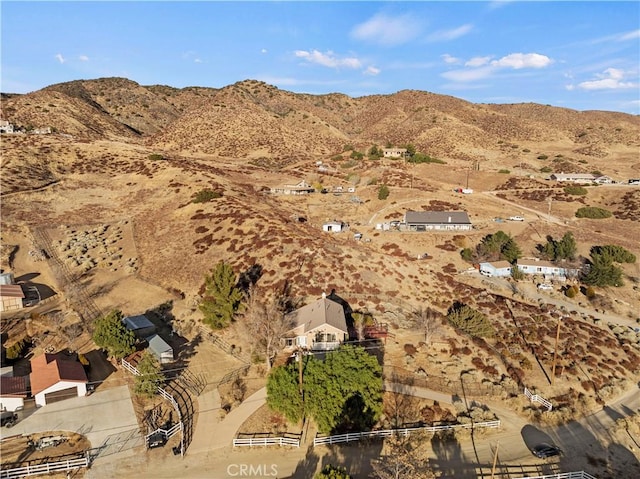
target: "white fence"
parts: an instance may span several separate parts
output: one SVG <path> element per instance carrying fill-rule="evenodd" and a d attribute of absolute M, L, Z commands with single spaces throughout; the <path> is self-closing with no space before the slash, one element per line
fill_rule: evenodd
<path fill-rule="evenodd" d="M 596 479 L 595 477 L 583 471 L 573 471 L 575 472 L 560 473 L 548 475 L 538 476 L 531 476 L 516 478 L 517 479 Z"/>
<path fill-rule="evenodd" d="M 163 434 L 166 439 L 170 438 L 178 432 L 182 430 L 182 422 L 180 422 L 167 430 L 160 428 L 157 429 L 148 434 L 145 438 L 145 443 L 148 443 L 149 438 L 153 435 L 157 433 Z"/>
<path fill-rule="evenodd" d="M 536 402 L 543 405 L 547 408 L 548 411 L 551 411 L 553 407 L 551 402 L 539 395 L 535 394 L 536 395 L 532 394 L 525 386 L 524 391 L 524 393 L 526 397 L 530 399 L 531 402 Z"/>
<path fill-rule="evenodd" d="M 41 474 L 46 474 L 63 471 L 67 471 L 89 466 L 89 461 L 87 457 L 49 463 L 33 465 L 11 469 L 5 469 L 0 472 L 0 478 L 5 479 L 10 479 Z"/>
<path fill-rule="evenodd" d="M 314 440 L 314 446 L 326 444 L 331 444 L 355 441 L 367 438 L 382 437 L 389 437 L 395 434 L 400 435 L 407 436 L 412 433 L 423 432 L 432 433 L 445 430 L 480 428 L 496 428 L 500 427 L 500 420 L 486 422 L 463 424 L 409 428 L 401 429 L 379 430 L 355 433 L 350 433 L 332 436 L 316 437 Z"/>
<path fill-rule="evenodd" d="M 267 446 L 271 445 L 284 446 L 289 446 L 300 447 L 300 439 L 291 438 L 283 437 L 264 437 L 262 438 L 234 438 L 233 443 L 233 447 L 240 446 Z"/>

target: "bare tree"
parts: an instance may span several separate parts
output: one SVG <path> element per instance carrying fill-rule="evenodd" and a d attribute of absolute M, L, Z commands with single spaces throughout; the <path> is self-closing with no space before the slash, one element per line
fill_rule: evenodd
<path fill-rule="evenodd" d="M 377 479 L 433 479 L 438 477 L 430 467 L 427 457 L 426 451 L 420 450 L 420 445 L 427 442 L 417 434 L 410 436 L 403 436 L 397 434 L 385 439 L 384 452 L 379 459 L 372 461 L 372 466 L 373 472 L 371 477 Z"/>
<path fill-rule="evenodd" d="M 435 336 L 442 331 L 442 322 L 437 312 L 430 308 L 423 308 L 421 307 L 413 313 L 413 320 L 415 327 L 424 333 L 424 339 L 426 343 L 430 343 Z"/>
<path fill-rule="evenodd" d="M 264 356 L 267 372 L 271 369 L 272 362 L 277 353 L 279 343 L 284 334 L 294 326 L 291 319 L 286 314 L 290 298 L 283 297 L 283 292 L 276 292 L 268 298 L 257 286 L 253 286 L 249 289 L 244 323 L 249 340 L 252 344 L 255 351 Z"/>

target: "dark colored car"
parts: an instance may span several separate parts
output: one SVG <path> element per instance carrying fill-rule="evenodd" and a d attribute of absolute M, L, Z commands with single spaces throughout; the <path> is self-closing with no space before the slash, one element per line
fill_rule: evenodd
<path fill-rule="evenodd" d="M 3 411 L 1 414 L 0 421 L 0 426 L 9 428 L 16 424 L 18 420 L 18 415 L 12 412 L 7 411 Z"/>
<path fill-rule="evenodd" d="M 541 443 L 532 448 L 531 450 L 534 455 L 539 458 L 547 458 L 561 455 L 563 453 L 559 447 L 545 443 Z"/>
<path fill-rule="evenodd" d="M 150 449 L 159 447 L 163 447 L 166 444 L 167 440 L 166 436 L 162 433 L 160 431 L 149 436 L 147 446 Z"/>

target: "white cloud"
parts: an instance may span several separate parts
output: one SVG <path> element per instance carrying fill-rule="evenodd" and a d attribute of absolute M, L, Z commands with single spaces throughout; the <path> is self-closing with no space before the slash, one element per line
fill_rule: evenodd
<path fill-rule="evenodd" d="M 79 58 L 79 60 L 84 62 L 89 61 L 89 57 L 85 55 L 80 55 Z"/>
<path fill-rule="evenodd" d="M 303 59 L 308 62 L 331 68 L 336 68 L 343 67 L 355 69 L 362 67 L 362 63 L 359 59 L 352 57 L 338 58 L 331 50 L 324 53 L 317 50 L 306 51 L 304 50 L 296 50 L 294 53 L 296 57 Z"/>
<path fill-rule="evenodd" d="M 455 64 L 460 63 L 460 59 L 452 56 L 448 54 L 442 54 L 441 57 L 445 63 L 451 64 Z"/>
<path fill-rule="evenodd" d="M 58 61 L 60 64 L 64 64 L 66 60 L 65 59 L 62 54 L 59 53 L 55 55 L 55 57 Z"/>
<path fill-rule="evenodd" d="M 622 81 L 625 77 L 625 72 L 619 69 L 609 68 L 602 73 L 596 74 L 597 80 L 592 80 L 579 83 L 578 87 L 584 90 L 595 90 L 618 89 L 637 88 L 638 84 L 631 82 Z"/>
<path fill-rule="evenodd" d="M 194 61 L 194 63 L 203 63 L 203 61 L 199 58 L 195 58 Z"/>
<path fill-rule="evenodd" d="M 264 54 L 265 54 L 269 51 L 267 49 L 263 48 L 262 50 L 261 48 L 261 53 Z"/>
<path fill-rule="evenodd" d="M 456 39 L 465 35 L 471 31 L 474 26 L 470 24 L 466 24 L 459 27 L 453 29 L 436 31 L 428 36 L 427 39 L 432 42 L 443 41 L 447 41 Z"/>
<path fill-rule="evenodd" d="M 474 67 L 479 67 L 488 64 L 492 57 L 490 56 L 485 56 L 481 57 L 474 57 L 469 60 L 465 62 L 465 66 Z"/>
<path fill-rule="evenodd" d="M 491 62 L 491 66 L 508 68 L 507 67 L 515 69 L 530 68 L 543 68 L 549 66 L 553 61 L 547 56 L 535 53 L 529 53 L 525 54 L 521 53 L 513 53 Z"/>
<path fill-rule="evenodd" d="M 475 81 L 489 77 L 494 72 L 494 68 L 488 66 L 472 69 L 463 69 L 453 70 L 446 72 L 442 73 L 441 77 L 457 82 L 466 82 Z"/>
<path fill-rule="evenodd" d="M 397 45 L 405 43 L 419 35 L 421 31 L 421 27 L 414 17 L 407 14 L 395 17 L 382 14 L 376 14 L 368 20 L 363 23 L 356 25 L 351 32 L 351 36 L 356 39 L 384 45 Z"/>
<path fill-rule="evenodd" d="M 491 10 L 497 9 L 505 6 L 512 2 L 514 0 L 496 0 L 489 2 L 488 7 Z"/>
<path fill-rule="evenodd" d="M 366 75 L 375 76 L 377 76 L 381 71 L 380 69 L 373 66 L 370 66 L 366 68 L 363 73 Z"/>
<path fill-rule="evenodd" d="M 636 39 L 640 38 L 640 29 L 639 29 L 620 35 L 618 39 L 620 41 L 624 41 Z"/>
<path fill-rule="evenodd" d="M 567 84 L 566 86 L 565 84 L 565 89 L 569 91 L 573 91 L 575 89 L 575 85 L 571 84 Z"/>

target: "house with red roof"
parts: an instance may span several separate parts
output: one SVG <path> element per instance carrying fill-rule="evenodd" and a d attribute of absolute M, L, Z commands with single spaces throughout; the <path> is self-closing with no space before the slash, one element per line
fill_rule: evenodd
<path fill-rule="evenodd" d="M 13 412 L 22 409 L 24 406 L 24 400 L 27 396 L 27 386 L 26 377 L 22 376 L 0 376 L 0 411 L 9 411 Z"/>
<path fill-rule="evenodd" d="M 87 377 L 83 367 L 78 361 L 66 358 L 62 355 L 48 354 L 43 354 L 31 360 L 31 367 L 32 371 L 30 375 L 31 391 L 37 406 L 41 406 L 73 397 L 85 396 L 87 392 Z"/>

